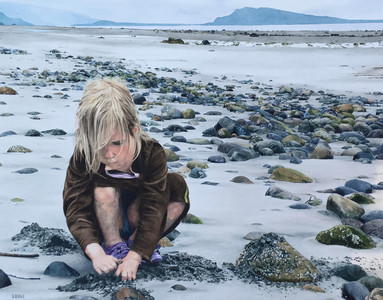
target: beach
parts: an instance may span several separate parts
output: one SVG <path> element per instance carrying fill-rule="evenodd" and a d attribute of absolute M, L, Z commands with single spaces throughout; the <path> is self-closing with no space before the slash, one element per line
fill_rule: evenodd
<path fill-rule="evenodd" d="M 185 253 L 215 262 L 223 270 L 226 263 L 234 264 L 250 240 L 242 238 L 250 232 L 279 234 L 307 259 L 328 263 L 328 268 L 347 262 L 362 266 L 369 275 L 383 278 L 383 245 L 382 238 L 370 236 L 376 245 L 371 249 L 355 249 L 341 245 L 326 245 L 315 240 L 318 233 L 342 223 L 339 216 L 329 211 L 325 205 L 331 193 L 318 192 L 343 186 L 348 180 L 359 179 L 375 186 L 370 194 L 374 197 L 374 204 L 361 205 L 366 213 L 383 210 L 383 191 L 378 188 L 383 181 L 383 166 L 379 158 L 356 161 L 352 155 L 342 155 L 347 147 L 353 148 L 364 144 L 375 156 L 383 137 L 379 135 L 355 142 L 341 138 L 343 132 L 356 132 L 353 127 L 358 121 L 369 125 L 371 130 L 380 130 L 379 109 L 383 106 L 383 31 L 350 31 L 350 32 L 305 31 L 170 31 L 129 28 L 36 27 L 0 26 L 0 86 L 8 86 L 17 92 L 17 95 L 0 95 L 0 176 L 3 190 L 0 195 L 1 217 L 4 221 L 0 230 L 1 253 L 38 253 L 38 258 L 0 257 L 0 269 L 5 273 L 24 278 L 39 278 L 39 281 L 10 277 L 13 285 L 0 289 L 0 299 L 80 299 L 88 295 L 96 299 L 112 299 L 98 290 L 57 291 L 58 286 L 64 286 L 73 281 L 74 277 L 60 278 L 44 275 L 44 271 L 51 262 L 63 261 L 84 276 L 93 271 L 91 264 L 80 252 L 51 256 L 25 242 L 11 240 L 23 227 L 36 223 L 42 227 L 61 229 L 68 233 L 62 207 L 62 191 L 69 159 L 73 153 L 76 126 L 75 113 L 86 82 L 95 77 L 128 73 L 131 81 L 126 81 L 133 94 L 143 94 L 148 104 L 137 105 L 143 127 L 166 148 L 177 145 L 179 160 L 169 164 L 169 171 L 183 173 L 190 190 L 191 212 L 203 221 L 203 224 L 182 224 L 178 228 L 180 235 L 173 241 L 173 247 L 161 248 L 161 253 Z M 324 276 L 315 284 L 323 289 L 323 293 L 302 289 L 303 283 L 283 285 L 266 281 L 255 284 L 229 274 L 225 281 L 136 280 L 135 289 L 146 289 L 156 299 L 342 299 L 342 286 L 347 281 L 337 276 Z M 332 159 L 304 159 L 296 164 L 281 158 L 282 153 L 261 151 L 259 141 L 251 143 L 251 136 L 261 137 L 265 141 L 273 140 L 267 135 L 273 133 L 285 137 L 281 131 L 299 135 L 309 145 L 315 131 L 310 135 L 291 124 L 307 118 L 308 122 L 318 119 L 318 128 L 324 128 L 319 119 L 325 118 L 324 112 L 335 112 L 334 107 L 345 103 L 363 106 L 365 112 L 354 107 L 351 114 L 354 121 L 337 122 L 337 127 L 329 121 L 321 138 L 330 146 Z M 269 167 L 279 165 L 292 168 L 310 177 L 311 183 L 294 183 L 270 178 Z M 202 133 L 216 126 L 224 116 L 244 125 L 244 134 L 230 132 L 230 137 L 219 138 Z M 262 155 L 243 160 L 218 150 L 219 142 L 235 143 L 253 151 L 255 144 Z M 153 123 L 153 115 L 163 115 L 162 109 L 168 105 L 182 112 L 191 109 L 198 113 L 192 118 L 169 118 Z M 269 115 L 280 111 L 295 117 L 276 119 L 290 126 L 292 131 L 276 129 L 271 133 L 261 124 L 276 124 L 269 121 Z M 184 168 L 191 159 L 206 163 L 205 178 L 192 178 Z M 301 199 L 299 201 L 271 197 L 265 194 L 271 186 L 287 190 Z M 312 196 L 322 201 L 319 205 L 293 210 L 292 204 L 305 204 Z M 167 128 L 174 124 L 194 128 L 166 135 Z M 32 151 L 28 153 L 13 153 L 8 150 L 18 144 Z M 269 113 L 261 116 L 271 123 L 258 119 L 248 119 L 260 110 Z M 225 163 L 215 163 L 208 160 L 212 155 L 225 157 Z M 233 182 L 234 177 L 243 175 L 251 184 Z M 282 144 L 287 156 L 297 144 Z M 183 136 L 187 142 L 173 142 L 172 136 Z M 181 283 L 186 291 L 176 291 L 170 287 Z M 42 133 L 40 136 L 25 136 L 32 129 Z M 304 114 L 309 108 L 319 111 L 311 117 Z M 26 168 L 37 170 L 24 175 L 17 172 Z M 166 43 L 169 38 L 182 39 L 182 43 Z M 66 134 L 53 135 L 49 130 L 58 129 Z M 1 134 L 12 130 L 13 134 Z"/>

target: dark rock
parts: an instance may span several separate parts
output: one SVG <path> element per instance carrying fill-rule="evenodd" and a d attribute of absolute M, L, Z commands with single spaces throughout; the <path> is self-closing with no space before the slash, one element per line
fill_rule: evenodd
<path fill-rule="evenodd" d="M 18 170 L 13 173 L 26 174 L 32 174 L 36 172 L 38 172 L 38 170 L 34 168 L 23 168 L 25 169 Z"/>
<path fill-rule="evenodd" d="M 63 130 L 59 129 L 52 129 L 50 130 L 42 131 L 42 133 L 47 134 L 53 135 L 56 136 L 60 135 L 64 135 L 68 134 Z"/>
<path fill-rule="evenodd" d="M 172 142 L 185 142 L 186 144 L 187 139 L 183 136 L 173 136 L 171 139 Z"/>
<path fill-rule="evenodd" d="M 270 142 L 268 148 L 270 148 L 275 153 L 284 153 L 286 152 L 282 143 L 278 141 L 274 141 L 274 140 Z"/>
<path fill-rule="evenodd" d="M 161 110 L 161 117 L 166 120 L 173 119 L 178 119 L 182 118 L 182 112 L 176 108 L 172 106 L 169 105 L 165 105 Z"/>
<path fill-rule="evenodd" d="M 169 125 L 166 129 L 165 127 L 165 131 L 178 132 L 187 132 L 187 130 L 182 126 L 175 124 L 171 125 Z"/>
<path fill-rule="evenodd" d="M 301 200 L 299 197 L 286 190 L 283 189 L 275 186 L 271 186 L 273 187 L 269 187 L 265 194 L 266 196 L 270 196 L 274 198 L 282 199 L 286 199 L 298 201 Z"/>
<path fill-rule="evenodd" d="M 340 140 L 345 141 L 346 141 L 351 137 L 355 137 L 359 139 L 361 141 L 367 140 L 366 139 L 362 134 L 355 132 L 344 132 L 340 134 Z"/>
<path fill-rule="evenodd" d="M 205 172 L 202 168 L 196 167 L 194 168 L 193 168 L 189 174 L 189 177 L 194 178 L 203 178 L 207 177 L 206 173 Z"/>
<path fill-rule="evenodd" d="M 346 187 L 353 189 L 359 192 L 366 193 L 372 193 L 372 185 L 369 183 L 365 181 L 358 179 L 350 179 L 352 180 L 348 180 L 345 184 Z"/>
<path fill-rule="evenodd" d="M 209 162 L 216 163 L 226 163 L 226 161 L 225 157 L 221 156 L 210 156 L 208 159 Z"/>
<path fill-rule="evenodd" d="M 211 43 L 207 40 L 203 40 L 202 43 L 202 45 L 210 45 Z"/>
<path fill-rule="evenodd" d="M 177 285 L 173 285 L 171 288 L 174 290 L 179 291 L 184 291 L 188 289 L 184 286 L 179 284 L 175 284 Z"/>
<path fill-rule="evenodd" d="M 366 159 L 371 161 L 374 160 L 374 156 L 370 153 L 367 153 L 362 151 L 357 153 L 353 156 L 353 160 L 356 161 L 360 161 Z"/>
<path fill-rule="evenodd" d="M 204 114 L 205 115 L 214 115 L 212 116 L 222 115 L 222 113 L 218 111 L 209 111 Z"/>
<path fill-rule="evenodd" d="M 236 121 L 229 118 L 230 117 L 224 116 L 226 117 L 221 118 L 218 122 L 214 127 L 217 131 L 222 128 L 226 128 L 227 129 L 232 133 L 234 132 L 234 129 L 237 124 L 237 122 Z"/>
<path fill-rule="evenodd" d="M 25 135 L 26 136 L 42 136 L 42 135 L 39 131 L 32 129 L 28 131 Z"/>
<path fill-rule="evenodd" d="M 379 219 L 383 219 L 383 211 L 381 210 L 375 210 L 361 216 L 360 219 L 361 221 L 365 223 L 369 221 Z"/>
<path fill-rule="evenodd" d="M 336 276 L 340 277 L 347 281 L 356 281 L 363 277 L 367 276 L 366 272 L 361 266 L 353 264 L 348 264 L 343 266 L 335 267 L 332 271 L 332 273 Z"/>
<path fill-rule="evenodd" d="M 133 95 L 133 100 L 136 105 L 140 105 L 145 104 L 143 103 L 147 100 L 146 99 L 142 94 L 138 93 L 137 93 Z"/>
<path fill-rule="evenodd" d="M 311 209 L 310 205 L 305 204 L 301 203 L 297 204 L 295 204 L 289 205 L 289 208 L 296 209 Z"/>
<path fill-rule="evenodd" d="M 45 269 L 44 274 L 45 275 L 56 277 L 69 277 L 74 276 L 76 277 L 80 275 L 78 272 L 66 264 L 66 263 L 58 261 L 54 261 L 56 262 L 53 262 Z"/>
<path fill-rule="evenodd" d="M 351 188 L 344 186 L 340 186 L 336 188 L 335 189 L 335 193 L 340 194 L 338 195 L 344 196 L 350 194 L 356 193 L 357 191 Z"/>
<path fill-rule="evenodd" d="M 4 271 L 0 269 L 0 289 L 1 289 L 8 286 L 12 285 L 12 284 L 8 276 Z"/>
<path fill-rule="evenodd" d="M 12 135 L 18 135 L 13 131 L 6 131 L 2 133 L 1 132 L 0 137 L 2 137 Z"/>
<path fill-rule="evenodd" d="M 383 219 L 377 219 L 369 221 L 362 225 L 361 229 L 367 234 L 379 237 L 381 239 L 383 239 Z"/>
<path fill-rule="evenodd" d="M 383 138 L 383 129 L 375 129 L 371 131 L 367 136 L 367 138 Z"/>
<path fill-rule="evenodd" d="M 253 182 L 251 180 L 244 176 L 237 176 L 232 179 L 231 180 L 232 182 L 237 183 L 253 184 Z"/>
<path fill-rule="evenodd" d="M 166 236 L 170 241 L 174 241 L 180 234 L 181 233 L 177 230 L 175 229 L 168 234 Z"/>
<path fill-rule="evenodd" d="M 90 296 L 75 295 L 73 295 L 68 298 L 71 300 L 96 300 L 98 299 Z"/>
<path fill-rule="evenodd" d="M 369 291 L 362 283 L 358 282 L 348 282 L 342 286 L 342 297 L 346 299 L 353 300 L 365 300 L 365 298 L 369 293 Z"/>
<path fill-rule="evenodd" d="M 293 157 L 290 159 L 290 163 L 297 164 L 301 164 L 302 163 L 302 159 L 301 159 L 297 157 Z"/>
<path fill-rule="evenodd" d="M 376 288 L 383 288 L 383 281 L 381 278 L 374 276 L 366 276 L 364 277 L 359 279 L 359 283 L 360 282 L 367 287 L 368 290 L 371 291 L 375 289 Z"/>
<path fill-rule="evenodd" d="M 202 133 L 203 136 L 208 137 L 214 137 L 218 136 L 218 133 L 216 129 L 214 128 L 209 128 L 205 130 Z"/>
<path fill-rule="evenodd" d="M 205 182 L 200 183 L 204 185 L 216 186 L 220 183 L 208 181 L 203 181 Z"/>
<path fill-rule="evenodd" d="M 352 218 L 345 218 L 341 220 L 342 224 L 344 225 L 353 226 L 351 227 L 362 228 L 360 227 L 364 224 L 362 222 L 356 219 Z"/>

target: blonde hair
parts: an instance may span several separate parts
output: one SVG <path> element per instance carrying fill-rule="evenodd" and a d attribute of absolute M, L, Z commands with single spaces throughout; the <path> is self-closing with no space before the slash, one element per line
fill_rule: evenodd
<path fill-rule="evenodd" d="M 121 135 L 121 139 L 126 137 L 128 144 L 133 136 L 136 145 L 134 159 L 138 158 L 141 148 L 141 139 L 149 139 L 148 135 L 141 130 L 139 118 L 135 105 L 128 88 L 121 79 L 107 78 L 93 80 L 87 84 L 77 110 L 76 116 L 78 124 L 78 128 L 76 131 L 76 139 L 75 154 L 78 158 L 83 155 L 85 159 L 86 169 L 86 173 L 97 173 L 101 163 L 101 158 L 100 154 L 110 141 L 117 128 Z M 136 134 L 134 128 L 137 128 Z"/>

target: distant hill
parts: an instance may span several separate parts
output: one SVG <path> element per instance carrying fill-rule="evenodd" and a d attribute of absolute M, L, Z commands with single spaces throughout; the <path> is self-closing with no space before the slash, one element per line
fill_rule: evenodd
<path fill-rule="evenodd" d="M 5 15 L 4 13 L 0 12 L 0 25 L 18 25 L 27 26 L 34 25 L 23 20 L 19 18 L 11 18 Z"/>
<path fill-rule="evenodd" d="M 203 24 L 206 25 L 284 25 L 307 24 L 329 24 L 352 23 L 382 23 L 383 20 L 351 20 L 332 17 L 324 16 L 317 16 L 297 13 L 281 10 L 269 8 L 254 8 L 246 7 L 241 9 L 237 9 L 230 15 L 222 17 L 217 17 L 214 22 Z"/>
<path fill-rule="evenodd" d="M 83 24 L 73 24 L 73 26 L 119 26 L 171 26 L 184 25 L 186 24 L 179 24 L 159 23 L 141 23 L 121 22 L 115 22 L 107 20 L 101 20 L 93 23 Z M 191 25 L 192 24 L 188 24 L 186 25 Z"/>
<path fill-rule="evenodd" d="M 34 5 L 17 3 L 9 2 L 1 2 L 0 8 L 2 12 L 13 18 L 20 18 L 35 25 L 65 26 L 70 26 L 76 23 L 90 23 L 98 20 L 83 15 L 71 12 L 47 8 Z"/>

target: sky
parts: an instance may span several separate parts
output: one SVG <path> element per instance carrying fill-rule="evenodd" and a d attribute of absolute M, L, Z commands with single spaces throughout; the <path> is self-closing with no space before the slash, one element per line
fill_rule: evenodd
<path fill-rule="evenodd" d="M 7 2 L 15 2 L 29 4 L 75 12 L 100 20 L 109 20 L 119 22 L 132 22 L 149 23 L 153 22 L 162 23 L 174 23 L 193 24 L 211 22 L 217 17 L 228 15 L 236 9 L 246 7 L 267 7 L 307 14 L 336 17 L 350 19 L 383 19 L 383 0 L 67 0 L 63 1 L 41 0 L 17 0 L 13 1 L 7 0 Z M 1 9 L 1 2 L 6 2 L 0 0 L 0 11 Z"/>

